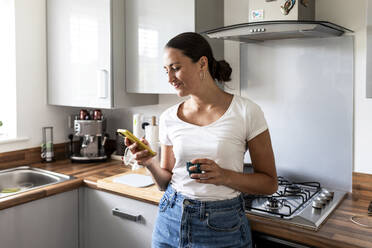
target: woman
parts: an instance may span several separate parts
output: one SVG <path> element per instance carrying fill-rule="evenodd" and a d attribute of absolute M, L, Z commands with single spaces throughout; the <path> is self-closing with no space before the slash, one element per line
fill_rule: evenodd
<path fill-rule="evenodd" d="M 224 92 L 216 85 L 215 81 L 223 82 L 230 80 L 231 68 L 225 61 L 215 61 L 209 43 L 200 35 L 195 33 L 182 33 L 169 41 L 165 47 L 164 58 L 164 68 L 169 78 L 169 82 L 177 92 L 178 96 L 190 96 L 187 100 L 166 110 L 160 118 L 161 163 L 156 162 L 147 151 L 140 151 L 136 143 L 132 144 L 126 138 L 125 142 L 135 156 L 138 163 L 147 167 L 161 190 L 166 190 L 159 204 L 159 213 L 153 234 L 152 247 L 251 247 L 250 227 L 244 212 L 244 207 L 241 192 L 252 194 L 273 194 L 277 189 L 277 179 L 273 153 L 270 138 L 265 119 L 259 106 L 247 99 Z M 243 174 L 243 159 L 247 146 L 249 151 L 255 172 L 251 174 Z M 196 163 L 200 165 L 201 173 L 191 173 L 197 169 Z M 190 175 L 186 165 L 188 161 L 195 165 L 190 167 Z"/>

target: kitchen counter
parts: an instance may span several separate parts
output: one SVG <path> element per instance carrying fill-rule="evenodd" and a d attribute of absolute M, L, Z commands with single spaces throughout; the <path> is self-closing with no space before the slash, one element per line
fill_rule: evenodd
<path fill-rule="evenodd" d="M 348 194 L 338 208 L 330 215 L 328 219 L 317 232 L 278 222 L 274 220 L 249 214 L 247 216 L 251 222 L 252 230 L 278 237 L 284 239 L 317 247 L 332 248 L 346 247 L 355 248 L 368 248 L 372 247 L 372 229 L 363 228 L 351 222 L 350 217 L 354 215 L 366 215 L 367 208 L 369 203 L 368 199 L 356 197 L 354 194 Z M 72 163 L 68 160 L 51 163 L 36 163 L 31 166 L 73 176 L 77 178 L 66 182 L 23 193 L 7 198 L 0 199 L 0 210 L 27 202 L 84 186 L 120 195 L 153 204 L 157 204 L 158 202 L 139 194 L 126 195 L 119 192 L 104 190 L 97 187 L 97 180 L 126 172 L 131 169 L 122 164 L 121 161 L 110 161 L 103 163 L 90 163 L 84 164 Z"/>

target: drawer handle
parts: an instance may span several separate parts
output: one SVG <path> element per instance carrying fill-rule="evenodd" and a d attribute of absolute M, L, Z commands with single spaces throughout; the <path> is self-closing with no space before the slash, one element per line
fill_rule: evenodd
<path fill-rule="evenodd" d="M 137 222 L 141 220 L 142 216 L 140 214 L 136 214 L 130 213 L 126 210 L 125 211 L 118 208 L 113 208 L 112 211 L 113 215 L 117 216 L 133 221 Z"/>

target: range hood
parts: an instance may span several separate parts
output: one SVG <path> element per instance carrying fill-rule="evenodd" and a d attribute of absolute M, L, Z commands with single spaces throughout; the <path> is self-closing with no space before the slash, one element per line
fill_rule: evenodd
<path fill-rule="evenodd" d="M 288 20 L 284 21 L 272 21 L 254 22 L 232 25 L 201 32 L 210 38 L 214 38 L 228 40 L 232 40 L 247 43 L 261 42 L 267 40 L 291 39 L 300 38 L 314 38 L 327 37 L 340 36 L 347 32 L 353 32 L 353 31 L 332 23 L 324 21 L 309 21 Z"/>

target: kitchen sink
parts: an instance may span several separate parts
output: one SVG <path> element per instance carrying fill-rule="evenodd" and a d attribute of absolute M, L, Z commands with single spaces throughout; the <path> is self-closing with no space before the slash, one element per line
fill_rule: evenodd
<path fill-rule="evenodd" d="M 28 166 L 22 166 L 18 167 L 4 170 L 0 170 L 0 198 L 6 197 L 12 195 L 42 187 L 55 184 L 69 180 L 75 178 L 70 176 L 69 176 L 58 173 L 45 170 Z"/>

